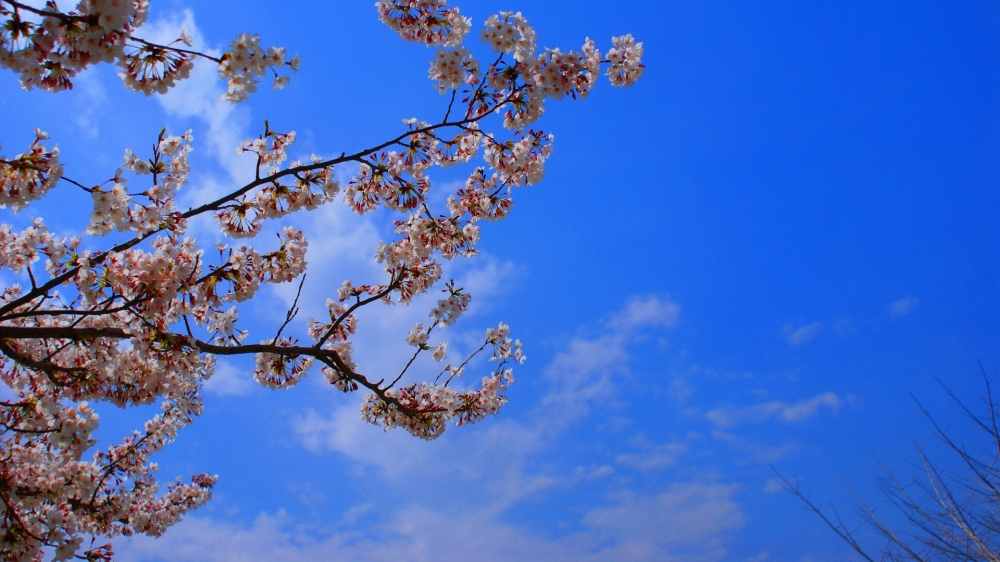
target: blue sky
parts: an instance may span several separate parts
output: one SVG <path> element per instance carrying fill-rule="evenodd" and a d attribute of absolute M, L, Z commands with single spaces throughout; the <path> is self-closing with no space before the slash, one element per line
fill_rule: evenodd
<path fill-rule="evenodd" d="M 1000 8 L 989 2 L 652 2 L 500 3 L 483 0 L 457 4 L 478 25 L 499 10 L 522 10 L 546 46 L 575 50 L 588 35 L 606 50 L 611 36 L 630 32 L 645 45 L 646 74 L 631 90 L 602 84 L 583 102 L 550 103 L 540 126 L 557 137 L 544 183 L 517 191 L 511 217 L 483 227 L 482 256 L 449 264 L 450 272 L 474 293 L 474 310 L 446 333 L 459 350 L 498 319 L 510 324 L 529 355 L 500 415 L 428 442 L 363 424 L 357 413 L 361 396 L 343 396 L 315 375 L 289 391 L 270 391 L 253 384 L 247 363 L 227 362 L 206 389 L 206 413 L 158 458 L 164 479 L 205 471 L 221 476 L 214 500 L 159 539 L 116 540 L 121 560 L 513 560 L 828 561 L 850 559 L 851 553 L 790 495 L 776 490 L 771 463 L 824 505 L 832 502 L 850 521 L 853 499 L 847 485 L 876 502 L 878 461 L 907 474 L 915 440 L 934 445 L 910 393 L 968 436 L 934 380 L 939 378 L 971 403 L 980 391 L 977 360 L 992 374 L 1000 368 Z M 275 130 L 299 133 L 293 155 L 348 153 L 398 133 L 403 118 L 436 119 L 447 103 L 425 76 L 434 51 L 401 41 L 378 21 L 371 3 L 217 1 L 212 3 L 154 2 L 145 36 L 187 29 L 204 49 L 216 49 L 246 30 L 302 56 L 302 68 L 284 91 L 262 91 L 235 109 L 218 100 L 223 88 L 208 65 L 168 96 L 147 98 L 122 89 L 111 67 L 87 72 L 70 94 L 22 92 L 11 74 L 0 76 L 0 137 L 7 155 L 28 144 L 37 125 L 60 144 L 68 175 L 96 182 L 112 175 L 125 148 L 149 147 L 161 127 L 195 133 L 190 203 L 246 179 L 249 165 L 234 154 L 236 142 L 258 134 L 265 118 Z M 306 230 L 311 242 L 302 316 L 317 315 L 342 279 L 377 275 L 370 255 L 392 227 L 387 213 L 358 217 L 339 204 L 284 220 Z M 405 333 L 429 308 L 420 303 L 364 316 L 355 346 L 368 372 L 396 369 L 406 352 Z M 37 214 L 66 235 L 83 230 L 87 201 L 67 192 L 6 221 L 22 222 Z M 280 322 L 295 288 L 267 289 L 241 316 L 255 335 Z M 103 408 L 102 436 L 117 440 L 151 413 Z M 443 194 L 461 178 L 461 170 L 432 175 Z M 195 225 L 192 232 L 208 246 L 218 238 L 209 225 Z"/>

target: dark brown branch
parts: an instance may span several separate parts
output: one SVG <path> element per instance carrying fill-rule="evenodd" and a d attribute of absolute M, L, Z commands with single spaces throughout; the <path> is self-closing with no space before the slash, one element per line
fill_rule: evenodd
<path fill-rule="evenodd" d="M 196 51 L 175 47 L 171 45 L 165 45 L 154 43 L 140 38 L 134 37 L 129 37 L 129 40 L 134 41 L 143 45 L 189 55 L 206 59 L 221 64 L 223 59 L 215 57 Z"/>
<path fill-rule="evenodd" d="M 393 387 L 404 375 L 421 352 L 426 348 L 422 345 L 417 347 L 417 349 L 401 371 L 386 388 L 388 389 Z M 427 331 L 428 338 L 438 324 L 439 324 L 440 320 L 439 319 L 434 321 L 434 322 Z"/>
<path fill-rule="evenodd" d="M 262 185 L 270 184 L 284 177 L 322 169 L 339 164 L 351 161 L 365 163 L 363 158 L 367 155 L 381 151 L 398 143 L 409 136 L 427 133 L 446 127 L 462 127 L 471 123 L 480 121 L 491 113 L 487 112 L 477 117 L 467 117 L 458 121 L 446 122 L 407 131 L 390 140 L 369 148 L 357 152 L 350 155 L 343 154 L 339 157 L 316 163 L 305 164 L 277 172 L 268 176 L 259 178 L 232 192 L 214 201 L 189 210 L 182 214 L 182 218 L 189 218 L 209 211 L 218 210 L 222 205 L 239 197 Z M 515 89 L 505 98 L 496 104 L 496 108 L 510 101 L 514 95 L 520 89 Z"/>
<path fill-rule="evenodd" d="M 43 309 L 24 312 L 14 313 L 3 316 L 2 321 L 8 321 L 20 318 L 43 316 L 79 316 L 83 317 L 87 316 L 106 315 L 124 311 L 145 299 L 141 296 L 133 299 L 117 307 L 104 309 L 90 309 L 86 310 L 68 309 Z M 113 298 L 116 298 L 121 295 L 117 295 Z"/>
<path fill-rule="evenodd" d="M 89 23 L 95 20 L 96 16 L 92 15 L 82 16 L 73 16 L 59 12 L 52 12 L 32 7 L 15 0 L 0 0 L 9 4 L 16 9 L 22 10 L 42 16 L 47 17 L 53 17 L 62 20 L 66 22 L 81 21 Z"/>
<path fill-rule="evenodd" d="M 407 407 L 385 394 L 385 390 L 362 375 L 349 368 L 334 350 L 321 349 L 314 346 L 283 346 L 272 344 L 248 344 L 232 346 L 216 345 L 183 335 L 171 333 L 159 333 L 158 337 L 184 347 L 192 347 L 202 352 L 217 355 L 241 355 L 261 353 L 267 353 L 290 357 L 306 356 L 313 357 L 348 376 L 373 392 L 386 402 L 395 404 L 404 414 L 413 415 L 421 412 Z M 87 339 L 99 338 L 126 339 L 132 337 L 123 330 L 118 328 L 27 327 L 0 326 L 0 351 L 28 367 L 42 370 L 51 366 L 42 365 L 14 351 L 5 341 L 12 339 Z M 54 365 L 50 367 L 63 371 L 71 370 Z"/>
<path fill-rule="evenodd" d="M 356 303 L 352 305 L 334 321 L 330 328 L 319 338 L 314 346 L 316 349 L 320 348 L 335 331 L 340 324 L 355 310 L 370 303 L 383 298 L 399 287 L 400 279 L 393 279 L 384 290 L 366 299 L 359 299 Z"/>
<path fill-rule="evenodd" d="M 62 327 L 58 326 L 48 327 L 8 326 L 0 326 L 0 340 L 21 339 L 67 339 L 84 340 L 98 338 L 126 339 L 132 337 L 123 330 L 119 328 Z"/>
<path fill-rule="evenodd" d="M 277 341 L 280 337 L 282 332 L 297 314 L 299 310 L 297 304 L 301 295 L 302 289 L 306 278 L 306 274 L 303 274 L 300 281 L 294 301 L 286 314 L 286 318 L 282 325 L 279 328 L 272 342 L 273 343 L 277 343 Z"/>

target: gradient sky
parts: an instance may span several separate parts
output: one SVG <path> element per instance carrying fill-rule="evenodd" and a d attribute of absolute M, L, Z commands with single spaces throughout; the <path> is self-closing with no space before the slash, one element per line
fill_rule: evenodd
<path fill-rule="evenodd" d="M 269 391 L 252 382 L 247 362 L 225 362 L 206 388 L 205 413 L 157 458 L 164 479 L 205 471 L 221 476 L 213 501 L 158 539 L 116 540 L 121 560 L 508 560 L 831 561 L 852 559 L 848 549 L 775 482 L 771 464 L 810 495 L 855 522 L 850 486 L 878 508 L 878 462 L 907 475 L 915 439 L 938 451 L 911 393 L 962 437 L 972 439 L 935 379 L 973 403 L 982 387 L 977 360 L 992 374 L 1000 368 L 1000 5 L 989 1 L 889 2 L 572 2 L 502 3 L 482 0 L 458 4 L 477 26 L 498 10 L 522 10 L 545 46 L 576 50 L 588 35 L 605 51 L 612 36 L 630 32 L 645 45 L 647 73 L 631 90 L 601 84 L 586 101 L 550 103 L 539 126 L 557 137 L 544 183 L 516 191 L 512 217 L 483 227 L 482 256 L 449 264 L 449 273 L 474 293 L 474 309 L 446 334 L 462 350 L 498 319 L 510 324 L 528 355 L 500 415 L 428 442 L 363 424 L 358 415 L 360 395 L 343 396 L 315 375 L 289 391 Z M 224 87 L 208 65 L 168 96 L 148 98 L 122 89 L 112 67 L 87 71 L 70 94 L 22 92 L 11 74 L 0 75 L 0 137 L 7 155 L 24 149 L 37 125 L 59 142 L 68 176 L 96 183 L 112 175 L 125 148 L 148 148 L 161 128 L 195 131 L 188 204 L 247 180 L 250 163 L 234 154 L 235 143 L 260 133 L 264 118 L 278 131 L 296 130 L 295 156 L 348 153 L 399 133 L 404 118 L 437 119 L 447 103 L 426 76 L 433 50 L 404 42 L 378 22 L 371 2 L 162 1 L 154 2 L 144 37 L 165 37 L 186 27 L 202 49 L 221 49 L 237 34 L 248 30 L 303 57 L 302 68 L 284 91 L 263 90 L 235 109 L 218 100 Z M 305 229 L 310 242 L 302 318 L 317 315 L 343 279 L 375 279 L 374 247 L 392 231 L 390 214 L 353 215 L 340 203 L 281 221 Z M 363 315 L 355 347 L 365 372 L 399 370 L 407 330 L 429 310 L 426 302 Z M 62 185 L 63 193 L 6 221 L 21 223 L 39 214 L 64 235 L 85 227 L 87 202 Z M 294 287 L 268 288 L 241 315 L 254 337 L 265 338 L 294 297 Z M 101 436 L 115 441 L 152 414 L 103 407 Z M 433 174 L 439 199 L 461 180 L 461 170 Z M 208 223 L 191 228 L 207 247 L 218 239 Z"/>

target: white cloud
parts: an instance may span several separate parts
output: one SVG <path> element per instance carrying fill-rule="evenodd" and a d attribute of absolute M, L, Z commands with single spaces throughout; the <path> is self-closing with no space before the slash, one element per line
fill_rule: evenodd
<path fill-rule="evenodd" d="M 545 411 L 550 425 L 561 429 L 588 414 L 592 403 L 610 396 L 613 390 L 613 377 L 627 372 L 629 359 L 627 348 L 635 331 L 648 327 L 671 327 L 675 325 L 680 309 L 675 302 L 651 296 L 643 298 L 632 298 L 621 312 L 613 315 L 606 325 L 602 334 L 593 338 L 576 337 L 568 342 L 566 350 L 556 355 L 551 364 L 545 369 L 545 376 L 552 386 L 549 393 L 542 401 L 541 408 Z"/>
<path fill-rule="evenodd" d="M 655 472 L 676 465 L 680 456 L 688 450 L 687 446 L 680 443 L 666 443 L 650 448 L 644 452 L 624 454 L 616 457 L 615 462 L 622 465 L 633 467 L 643 472 Z"/>
<path fill-rule="evenodd" d="M 775 401 L 737 408 L 717 408 L 706 413 L 705 417 L 719 428 L 728 428 L 733 427 L 743 422 L 759 422 L 771 419 L 776 419 L 787 422 L 799 422 L 816 415 L 824 408 L 834 411 L 838 410 L 842 404 L 842 400 L 837 394 L 830 392 L 825 392 L 811 398 L 791 404 L 779 401 Z"/>
<path fill-rule="evenodd" d="M 790 405 L 785 405 L 779 410 L 778 415 L 783 421 L 796 422 L 801 421 L 814 416 L 824 407 L 828 408 L 833 411 L 838 410 L 842 404 L 841 399 L 835 394 L 831 392 L 826 392 L 806 400 Z"/>
<path fill-rule="evenodd" d="M 253 379 L 249 369 L 242 369 L 234 365 L 225 358 L 218 358 L 215 371 L 212 377 L 204 383 L 203 388 L 207 392 L 221 396 L 245 396 L 259 386 Z"/>
<path fill-rule="evenodd" d="M 466 289 L 473 297 L 467 316 L 482 315 L 492 309 L 491 301 L 497 297 L 506 294 L 524 272 L 512 262 L 500 260 L 487 254 L 481 254 L 473 260 L 454 260 L 450 262 L 454 271 L 448 271 L 451 275 L 456 276 L 457 285 Z"/>
<path fill-rule="evenodd" d="M 628 354 L 626 348 L 627 339 L 623 335 L 613 333 L 592 339 L 575 338 L 568 342 L 566 350 L 556 355 L 543 374 L 550 384 L 550 390 L 541 402 L 540 411 L 544 412 L 543 423 L 554 431 L 561 431 L 589 413 L 592 404 L 610 396 L 613 389 L 613 375 L 627 373 Z"/>
<path fill-rule="evenodd" d="M 596 532 L 612 538 L 614 545 L 600 553 L 609 560 L 660 560 L 693 562 L 726 559 L 727 553 L 722 538 L 724 532 L 734 530 L 743 525 L 744 518 L 738 505 L 732 498 L 736 487 L 717 484 L 685 483 L 673 485 L 665 492 L 652 496 L 640 496 L 630 492 L 622 493 L 617 505 L 595 509 L 589 512 L 584 519 Z"/>
<path fill-rule="evenodd" d="M 918 303 L 918 299 L 912 296 L 908 296 L 892 302 L 889 308 L 889 314 L 893 317 L 902 317 L 910 314 Z"/>
<path fill-rule="evenodd" d="M 813 339 L 822 331 L 823 323 L 819 321 L 797 327 L 791 324 L 785 326 L 783 331 L 788 342 L 792 345 L 801 345 Z"/>
<path fill-rule="evenodd" d="M 615 330 L 630 331 L 646 327 L 657 326 L 667 328 L 675 326 L 680 310 L 679 306 L 674 302 L 654 296 L 639 297 L 630 299 L 624 310 L 613 316 L 608 325 Z"/>
<path fill-rule="evenodd" d="M 96 139 L 100 134 L 98 123 L 99 119 L 97 115 L 98 111 L 103 108 L 107 100 L 107 92 L 97 73 L 97 69 L 92 67 L 78 74 L 74 80 L 75 90 L 80 94 L 73 97 L 75 107 L 76 123 L 87 138 Z"/>
<path fill-rule="evenodd" d="M 764 492 L 770 494 L 774 494 L 783 492 L 787 491 L 785 485 L 780 478 L 771 478 L 767 480 L 764 486 Z"/>
<path fill-rule="evenodd" d="M 250 526 L 233 525 L 207 518 L 188 517 L 158 540 L 140 536 L 116 541 L 116 558 L 124 562 L 151 562 L 161 560 L 185 560 L 193 562 L 222 562 L 280 560 L 291 562 L 327 560 L 350 561 L 483 561 L 529 560 L 598 562 L 605 561 L 654 560 L 681 562 L 708 562 L 726 559 L 724 536 L 743 525 L 743 515 L 733 498 L 735 487 L 716 484 L 685 483 L 671 485 L 666 491 L 648 497 L 624 490 L 608 505 L 589 511 L 583 518 L 581 531 L 564 537 L 550 537 L 529 528 L 499 521 L 490 510 L 445 511 L 415 506 L 400 507 L 388 521 L 361 532 L 348 520 L 320 531 L 293 524 L 285 514 L 260 515 Z"/>
<path fill-rule="evenodd" d="M 418 467 L 427 467 L 433 460 L 435 456 L 429 445 L 400 431 L 386 432 L 361 420 L 357 404 L 337 408 L 330 416 L 321 416 L 311 409 L 294 420 L 294 432 L 304 447 L 312 452 L 337 451 L 362 466 L 375 466 L 381 469 L 381 477 L 390 479 L 404 476 Z"/>
<path fill-rule="evenodd" d="M 586 477 L 589 480 L 594 480 L 604 478 L 610 476 L 615 472 L 613 467 L 606 465 L 596 467 L 592 468 Z"/>

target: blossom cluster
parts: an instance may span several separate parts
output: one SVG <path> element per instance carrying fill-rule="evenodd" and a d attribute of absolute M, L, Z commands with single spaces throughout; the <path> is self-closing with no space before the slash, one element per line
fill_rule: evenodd
<path fill-rule="evenodd" d="M 508 400 L 502 393 L 513 381 L 513 370 L 504 366 L 509 362 L 523 363 L 525 359 L 520 341 L 509 338 L 509 328 L 501 322 L 497 328 L 487 330 L 484 343 L 473 355 L 477 354 L 489 345 L 494 349 L 491 360 L 500 362 L 492 374 L 483 378 L 481 388 L 473 390 L 458 390 L 448 385 L 453 378 L 462 375 L 468 360 L 456 367 L 448 364 L 441 373 L 449 374 L 444 384 L 422 382 L 397 389 L 388 389 L 381 393 L 371 393 L 362 406 L 362 418 L 371 423 L 382 426 L 386 430 L 396 427 L 403 427 L 416 436 L 426 439 L 434 439 L 445 430 L 447 421 L 454 419 L 458 425 L 474 422 L 497 412 Z M 430 331 L 417 324 L 408 337 L 408 341 L 422 349 L 431 349 L 425 343 Z M 446 346 L 442 344 L 432 349 L 435 360 L 443 360 Z"/>
<path fill-rule="evenodd" d="M 147 14 L 148 2 L 144 0 L 125 1 L 103 0 L 87 0 L 79 4 L 76 12 L 60 13 L 53 2 L 46 3 L 45 9 L 39 10 L 22 3 L 5 0 L 0 6 L 0 17 L 6 20 L 0 30 L 0 66 L 19 74 L 22 86 L 29 89 L 35 87 L 53 91 L 69 89 L 76 74 L 94 62 L 117 62 L 127 65 L 135 65 L 133 81 L 143 80 L 143 74 L 153 68 L 140 68 L 144 53 L 134 52 L 126 55 L 126 44 L 133 31 L 143 23 Z M 164 60 L 158 69 L 167 80 L 172 80 L 186 68 L 187 57 L 179 55 L 171 60 Z"/>
<path fill-rule="evenodd" d="M 436 87 L 443 93 L 448 90 L 460 88 L 463 84 L 467 86 L 473 86 L 477 84 L 480 78 L 478 61 L 474 57 L 465 47 L 458 45 L 451 48 L 442 48 L 437 51 L 435 58 L 431 63 L 429 78 L 438 82 Z"/>
<path fill-rule="evenodd" d="M 608 53 L 610 63 L 607 73 L 613 85 L 620 86 L 630 86 L 636 82 L 644 71 L 644 67 L 641 63 L 641 58 L 643 54 L 643 48 L 642 43 L 636 43 L 631 33 L 623 36 L 611 38 L 614 46 Z"/>
<path fill-rule="evenodd" d="M 15 397 L 0 404 L 1 446 L 0 475 L 5 508 L 0 516 L 6 539 L 0 549 L 5 559 L 41 559 L 43 546 L 54 546 L 55 560 L 67 560 L 78 554 L 84 536 L 144 533 L 157 537 L 189 510 L 204 504 L 210 497 L 216 477 L 196 474 L 189 483 L 174 482 L 162 493 L 155 477 L 156 465 L 148 459 L 176 437 L 177 431 L 191 422 L 202 410 L 196 382 L 208 377 L 215 363 L 200 357 L 197 352 L 177 353 L 156 342 L 133 337 L 123 346 L 108 340 L 79 341 L 69 338 L 3 339 L 4 363 L 0 375 Z M 92 448 L 99 419 L 88 401 L 113 401 L 124 405 L 148 403 L 159 398 L 163 412 L 149 420 L 142 430 L 84 460 L 83 455 Z M 19 327 L 60 328 L 58 320 L 38 316 L 13 320 Z M 110 559 L 111 548 L 97 547 L 82 553 L 88 559 Z M 20 287 L 10 287 L 4 295 L 5 305 L 17 297 Z"/>
<path fill-rule="evenodd" d="M 453 282 L 447 286 L 446 291 L 450 294 L 447 298 L 439 300 L 436 306 L 431 310 L 430 315 L 434 320 L 443 326 L 447 326 L 456 321 L 458 317 L 468 309 L 471 299 L 471 295 L 455 288 Z"/>
<path fill-rule="evenodd" d="M 252 247 L 246 245 L 231 251 L 227 265 L 218 271 L 220 278 L 232 283 L 232 291 L 220 296 L 223 301 L 243 302 L 253 297 L 262 283 L 277 283 L 288 282 L 298 277 L 305 271 L 307 264 L 305 257 L 308 244 L 303 233 L 291 227 L 285 227 L 279 236 L 280 246 L 274 251 L 262 254 Z"/>
<path fill-rule="evenodd" d="M 381 0 L 375 3 L 381 21 L 400 35 L 404 40 L 423 43 L 429 46 L 442 45 L 458 45 L 471 29 L 471 19 L 460 15 L 457 7 L 447 8 L 447 0 Z"/>
<path fill-rule="evenodd" d="M 10 208 L 15 213 L 24 208 L 29 202 L 40 198 L 57 183 L 62 174 L 63 168 L 59 161 L 59 152 L 57 147 L 49 151 L 42 142 L 49 138 L 45 132 L 35 129 L 35 139 L 26 153 L 16 155 L 12 160 L 0 155 L 0 208 Z"/>
<path fill-rule="evenodd" d="M 98 186 L 91 190 L 94 206 L 87 234 L 102 236 L 114 230 L 122 231 L 133 231 L 141 235 L 164 228 L 180 231 L 184 229 L 184 221 L 175 210 L 175 199 L 177 192 L 187 183 L 190 172 L 188 157 L 193 139 L 190 130 L 181 136 L 166 136 L 162 130 L 151 159 L 140 159 L 130 149 L 125 151 L 123 168 L 139 176 L 152 175 L 153 185 L 144 191 L 140 197 L 145 203 L 134 202 L 127 189 L 127 179 L 118 174 L 110 181 L 111 187 L 105 190 Z"/>
<path fill-rule="evenodd" d="M 301 380 L 313 363 L 314 357 L 290 355 L 285 353 L 259 353 L 255 355 L 256 367 L 253 372 L 255 381 L 268 388 L 289 388 Z M 296 343 L 288 338 L 277 338 L 268 342 L 279 347 L 291 347 Z"/>
<path fill-rule="evenodd" d="M 590 38 L 578 52 L 539 48 L 536 33 L 521 13 L 505 12 L 489 17 L 479 37 L 497 57 L 482 65 L 465 42 L 473 23 L 443 0 L 379 0 L 378 17 L 404 39 L 437 48 L 428 74 L 438 90 L 452 95 L 445 118 L 432 122 L 406 118 L 400 134 L 382 143 L 335 157 L 294 157 L 295 132 L 275 132 L 266 121 L 263 134 L 238 144 L 235 151 L 255 163 L 254 180 L 193 208 L 178 209 L 178 193 L 189 183 L 193 135 L 160 132 L 149 154 L 125 150 L 123 164 L 103 183 L 87 186 L 64 175 L 57 148 L 46 148 L 47 135 L 38 130 L 27 153 L 0 159 L 0 206 L 16 213 L 61 183 L 82 191 L 92 206 L 86 239 L 57 237 L 40 218 L 20 230 L 0 224 L 0 267 L 13 282 L 0 289 L 0 377 L 14 397 L 0 403 L 0 559 L 38 559 L 47 547 L 57 558 L 111 559 L 111 545 L 84 547 L 83 536 L 158 535 L 209 498 L 216 477 L 202 474 L 161 487 L 151 458 L 202 412 L 200 386 L 213 375 L 218 355 L 254 355 L 253 379 L 267 388 L 287 388 L 299 382 L 316 363 L 325 379 L 341 392 L 368 390 L 361 417 L 386 429 L 400 427 L 424 439 L 438 437 L 451 421 L 462 426 L 498 412 L 513 381 L 512 367 L 525 361 L 521 344 L 503 323 L 487 331 L 481 345 L 460 361 L 439 334 L 470 309 L 471 295 L 450 280 L 428 315 L 405 336 L 413 355 L 394 377 L 368 376 L 354 358 L 353 338 L 359 329 L 358 309 L 377 304 L 406 305 L 440 285 L 444 260 L 477 255 L 481 221 L 499 221 L 512 211 L 514 190 L 542 180 L 555 137 L 533 126 L 549 100 L 587 97 L 604 65 L 614 85 L 630 85 L 642 74 L 642 46 L 629 35 L 614 38 L 605 61 Z M 186 34 L 170 45 L 158 45 L 134 36 L 148 13 L 148 0 L 81 0 L 75 11 L 61 12 L 53 0 L 40 9 L 15 0 L 0 0 L 0 66 L 18 74 L 25 89 L 68 90 L 76 73 L 97 62 L 117 63 L 127 86 L 147 94 L 162 92 L 187 76 L 196 58 L 213 60 L 228 85 L 224 100 L 243 102 L 268 73 L 280 89 L 288 80 L 278 70 L 298 70 L 298 57 L 287 60 L 284 48 L 262 48 L 258 35 L 240 34 L 220 58 L 196 52 Z M 280 326 L 250 344 L 238 308 L 268 283 L 304 282 L 308 242 L 299 228 L 281 225 L 275 246 L 251 240 L 278 220 L 340 199 L 358 214 L 381 210 L 393 216 L 393 234 L 374 249 L 386 277 L 378 282 L 343 282 L 321 319 L 309 319 L 304 327 L 291 324 L 299 310 L 294 303 Z M 104 402 L 122 407 L 159 403 L 162 411 L 122 441 L 95 452 L 96 406 Z M 188 220 L 214 216 L 223 235 L 246 243 L 207 251 L 188 235 Z M 446 198 L 431 198 L 433 169 L 471 163 L 464 183 Z M 434 380 L 416 382 L 408 367 L 419 359 L 445 364 Z M 477 383 L 463 384 L 481 352 L 495 363 Z M 342 187 L 335 171 L 349 165 L 358 172 Z M 495 121 L 508 131 L 487 129 Z"/>
<path fill-rule="evenodd" d="M 237 200 L 228 202 L 216 212 L 215 217 L 226 235 L 237 238 L 253 237 L 262 231 L 264 221 L 286 215 L 302 209 L 311 210 L 327 202 L 340 191 L 340 186 L 335 177 L 334 166 L 303 166 L 300 161 L 293 161 L 287 164 L 287 169 L 298 170 L 287 182 L 273 177 L 282 171 L 282 164 L 287 161 L 287 150 L 295 141 L 295 131 L 284 134 L 275 132 L 266 127 L 265 133 L 256 139 L 245 140 L 236 149 L 237 154 L 250 154 L 255 158 L 258 179 L 262 170 L 270 175 L 273 179 L 251 195 L 243 194 Z M 323 159 L 313 154 L 310 158 L 310 165 L 316 165 Z"/>
<path fill-rule="evenodd" d="M 11 225 L 4 224 L 0 226 L 0 267 L 9 269 L 14 273 L 21 273 L 25 268 L 38 261 L 42 254 L 47 255 L 46 268 L 50 272 L 55 270 L 67 252 L 73 250 L 81 241 L 75 238 L 68 246 L 64 237 L 59 239 L 51 234 L 41 218 L 37 218 L 32 221 L 32 225 L 17 233 L 13 232 Z"/>
<path fill-rule="evenodd" d="M 242 34 L 230 43 L 231 49 L 218 57 L 190 50 L 191 40 L 185 33 L 168 45 L 152 43 L 134 35 L 148 17 L 149 0 L 81 0 L 74 11 L 61 12 L 54 0 L 48 1 L 42 9 L 18 0 L 0 0 L 0 67 L 19 73 L 22 86 L 27 89 L 36 87 L 53 92 L 71 89 L 77 73 L 96 63 L 116 63 L 122 71 L 118 74 L 129 89 L 147 94 L 163 93 L 189 76 L 196 58 L 208 59 L 218 64 L 220 77 L 227 81 L 228 91 L 222 98 L 233 103 L 244 101 L 255 89 L 261 77 L 270 72 L 275 76 L 274 88 L 283 88 L 290 77 L 278 74 L 277 69 L 287 66 L 294 73 L 300 65 L 297 55 L 286 61 L 284 49 L 279 47 L 261 48 L 258 35 Z"/>
<path fill-rule="evenodd" d="M 222 98 L 233 103 L 244 101 L 255 91 L 261 76 L 266 75 L 269 70 L 274 74 L 273 88 L 282 89 L 288 82 L 290 77 L 277 74 L 276 69 L 287 65 L 294 73 L 299 69 L 300 61 L 297 55 L 287 62 L 284 47 L 270 47 L 266 50 L 260 46 L 259 36 L 255 34 L 243 33 L 230 43 L 231 49 L 224 54 L 218 68 L 219 76 L 227 81 L 227 92 Z"/>

